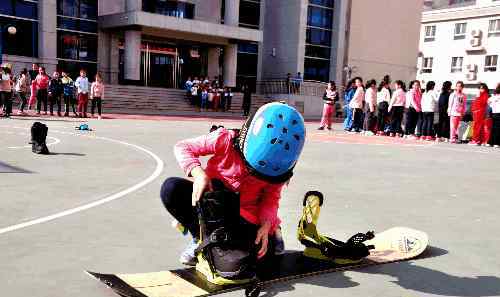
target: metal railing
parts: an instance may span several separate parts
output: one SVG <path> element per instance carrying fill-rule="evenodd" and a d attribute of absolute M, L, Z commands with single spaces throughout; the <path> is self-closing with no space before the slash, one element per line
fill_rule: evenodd
<path fill-rule="evenodd" d="M 270 80 L 262 80 L 256 82 L 256 90 L 257 94 L 267 95 L 278 94 L 289 94 L 307 96 L 323 96 L 327 85 L 327 83 L 320 82 L 316 81 L 304 81 L 296 79 L 292 79 L 288 80 L 284 79 L 272 79 Z"/>

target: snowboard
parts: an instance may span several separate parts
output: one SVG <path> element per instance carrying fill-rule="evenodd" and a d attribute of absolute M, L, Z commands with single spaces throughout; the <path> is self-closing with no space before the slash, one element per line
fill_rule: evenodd
<path fill-rule="evenodd" d="M 147 273 L 127 274 L 104 274 L 87 271 L 88 274 L 101 281 L 119 295 L 123 297 L 192 297 L 211 296 L 238 290 L 245 290 L 246 296 L 257 297 L 261 289 L 277 283 L 290 281 L 334 272 L 357 269 L 377 265 L 413 259 L 422 254 L 428 246 L 428 236 L 424 232 L 404 227 L 396 227 L 376 234 L 374 238 L 365 242 L 366 245 L 374 245 L 374 249 L 370 250 L 370 255 L 357 264 L 340 265 L 327 261 L 323 261 L 305 257 L 301 251 L 289 251 L 282 255 L 270 257 L 268 261 L 259 265 L 257 273 L 259 279 L 255 283 L 240 285 L 219 286 L 207 282 L 204 276 L 192 268 Z"/>

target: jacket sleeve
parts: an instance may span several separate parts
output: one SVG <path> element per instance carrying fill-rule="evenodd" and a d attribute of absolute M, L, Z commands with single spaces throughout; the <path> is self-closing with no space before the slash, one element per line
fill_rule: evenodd
<path fill-rule="evenodd" d="M 267 221 L 271 223 L 271 233 L 275 233 L 274 232 L 281 222 L 278 216 L 279 201 L 281 196 L 281 192 L 284 184 L 271 184 L 264 188 L 262 195 L 261 200 L 259 204 L 259 219 L 262 224 Z"/>
<path fill-rule="evenodd" d="M 455 98 L 455 94 L 453 92 L 450 96 L 448 104 L 447 113 L 449 114 L 451 111 L 452 106 L 454 103 Z"/>
<path fill-rule="evenodd" d="M 203 156 L 212 155 L 219 151 L 223 151 L 231 142 L 232 136 L 231 138 L 230 132 L 223 128 L 219 128 L 211 133 L 194 138 L 184 140 L 177 143 L 174 147 L 174 154 L 178 163 L 187 176 L 191 176 L 192 169 L 198 166 L 202 166 L 199 157 Z"/>

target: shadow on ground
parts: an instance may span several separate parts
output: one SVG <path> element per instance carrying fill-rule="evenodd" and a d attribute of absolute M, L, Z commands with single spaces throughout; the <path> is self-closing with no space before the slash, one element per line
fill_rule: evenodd
<path fill-rule="evenodd" d="M 62 153 L 54 152 L 50 152 L 50 155 L 58 155 L 73 156 L 78 156 L 83 157 L 81 156 L 86 156 L 86 154 L 78 153 Z"/>
<path fill-rule="evenodd" d="M 418 259 L 426 259 L 438 257 L 448 254 L 448 251 L 435 247 L 430 247 L 417 259 L 408 261 L 379 265 L 354 270 L 363 273 L 386 275 L 396 278 L 392 282 L 406 289 L 428 294 L 444 296 L 463 296 L 467 297 L 482 296 L 500 296 L 500 278 L 496 276 L 477 276 L 463 277 L 455 276 L 439 271 L 416 265 Z M 329 288 L 348 288 L 360 285 L 342 272 L 336 272 L 320 277 L 312 277 L 297 281 L 279 284 L 275 287 L 271 286 L 263 289 L 262 297 L 271 297 L 283 292 L 287 292 L 295 290 L 294 284 L 300 283 Z"/>
<path fill-rule="evenodd" d="M 0 163 L 0 173 L 32 173 L 32 172 L 22 168 L 14 166 L 1 162 Z"/>

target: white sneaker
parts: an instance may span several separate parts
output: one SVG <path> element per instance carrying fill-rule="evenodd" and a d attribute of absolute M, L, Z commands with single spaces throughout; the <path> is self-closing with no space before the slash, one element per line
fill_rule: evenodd
<path fill-rule="evenodd" d="M 179 259 L 182 264 L 190 266 L 195 266 L 197 262 L 195 251 L 198 247 L 198 242 L 196 239 L 192 239 L 188 245 L 182 253 Z"/>

